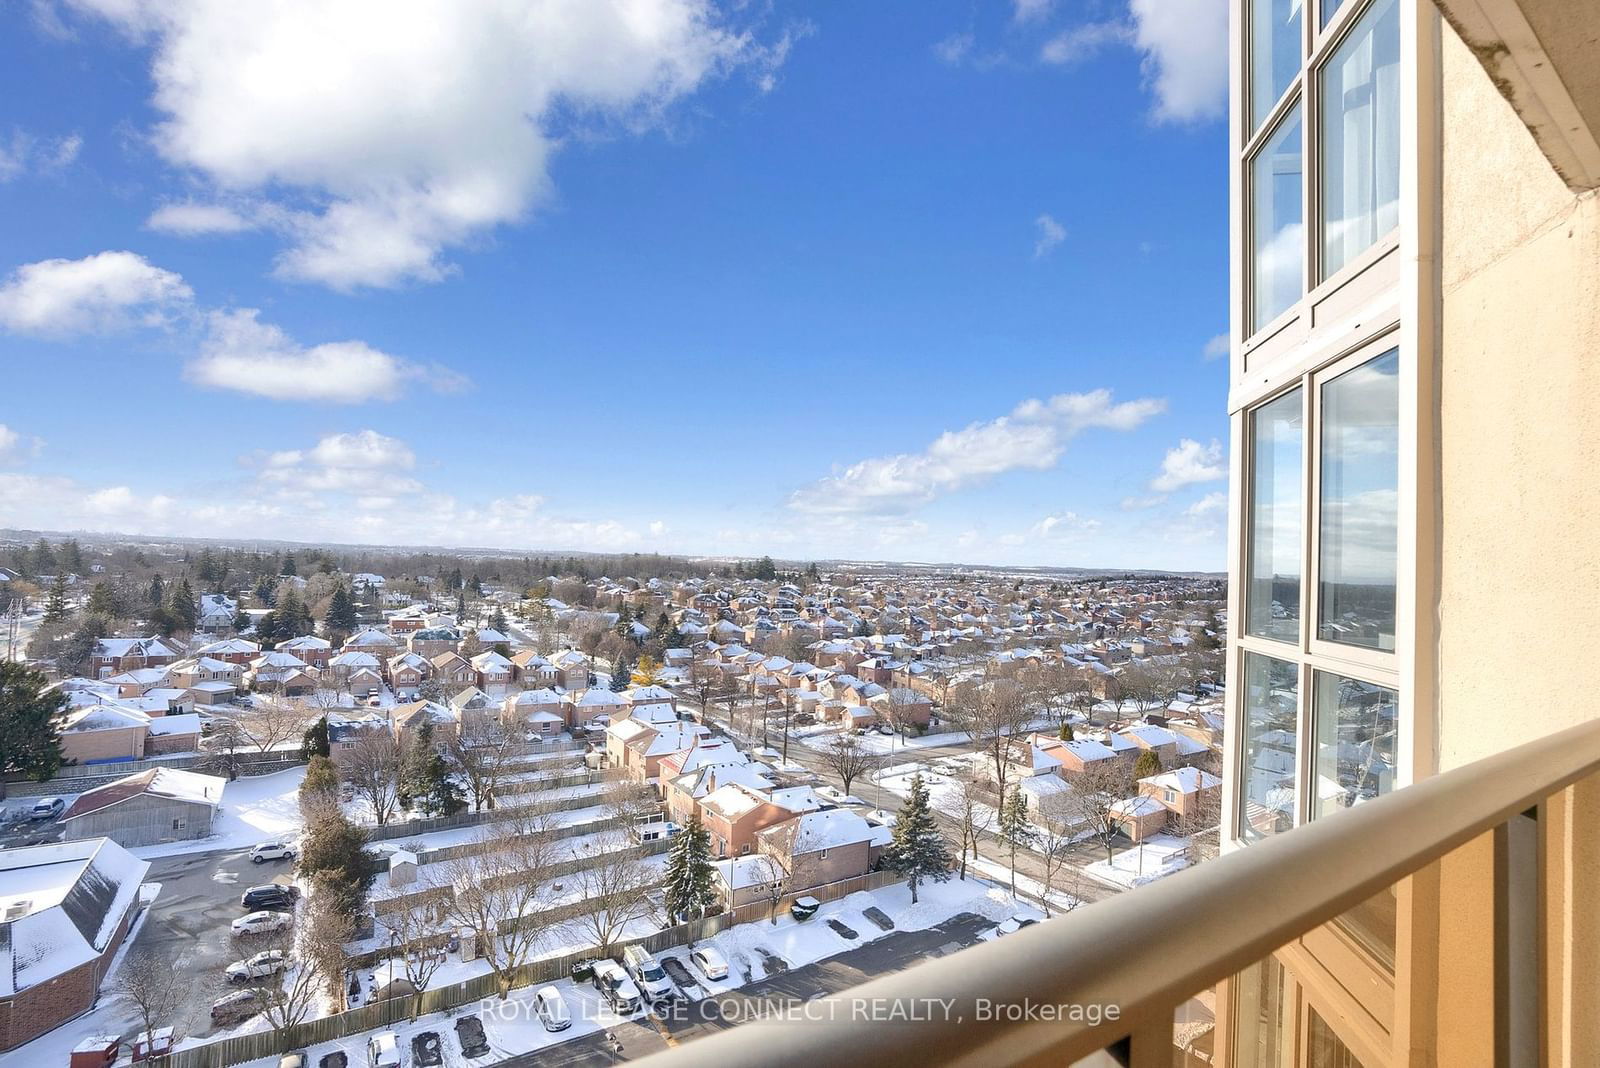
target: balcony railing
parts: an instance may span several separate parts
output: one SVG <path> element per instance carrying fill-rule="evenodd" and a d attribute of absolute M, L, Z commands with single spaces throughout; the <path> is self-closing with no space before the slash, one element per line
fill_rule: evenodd
<path fill-rule="evenodd" d="M 1006 937 L 866 983 L 842 995 L 809 1003 L 805 1011 L 736 1027 L 648 1058 L 652 1068 L 722 1065 L 993 1065 L 1024 1063 L 1064 1065 L 1105 1051 L 1124 1066 L 1172 1065 L 1174 1011 L 1196 994 L 1246 968 L 1486 832 L 1495 831 L 1495 1064 L 1538 1063 L 1539 1003 L 1536 826 L 1527 813 L 1552 795 L 1600 770 L 1600 720 L 1531 742 L 1229 854 L 1130 893 L 1118 895 Z M 984 1006 L 1029 1005 L 1118 1006 L 1117 1019 L 984 1019 Z M 905 1020 L 873 1009 L 939 1006 Z"/>

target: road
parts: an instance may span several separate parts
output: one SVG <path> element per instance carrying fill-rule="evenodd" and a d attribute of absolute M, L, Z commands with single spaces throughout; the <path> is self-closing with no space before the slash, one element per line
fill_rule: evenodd
<path fill-rule="evenodd" d="M 136 943 L 139 950 L 151 950 L 170 960 L 186 975 L 179 1007 L 171 1020 L 181 1034 L 203 1036 L 212 1031 L 209 1009 L 213 1001 L 231 989 L 221 975 L 226 965 L 260 948 L 231 937 L 230 923 L 245 913 L 238 900 L 246 888 L 268 882 L 289 869 L 287 862 L 250 863 L 246 850 L 181 855 L 153 860 L 147 880 L 162 884 L 160 892 L 145 919 Z"/>
<path fill-rule="evenodd" d="M 621 1042 L 620 1054 L 609 1048 L 606 1031 L 517 1056 L 499 1063 L 510 1068 L 589 1066 L 637 1058 L 738 1025 L 747 1024 L 775 1006 L 791 1007 L 825 994 L 835 994 L 882 975 L 894 973 L 924 960 L 976 944 L 992 923 L 972 914 L 962 914 L 936 927 L 921 931 L 892 933 L 857 949 L 747 985 L 735 992 L 676 1006 L 664 1021 L 650 1016 L 619 1025 L 608 1032 Z"/>

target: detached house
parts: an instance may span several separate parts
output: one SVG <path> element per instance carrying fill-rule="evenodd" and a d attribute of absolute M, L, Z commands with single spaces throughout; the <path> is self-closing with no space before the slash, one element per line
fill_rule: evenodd
<path fill-rule="evenodd" d="M 871 871 L 891 837 L 889 829 L 866 819 L 849 810 L 836 808 L 805 813 L 757 832 L 760 851 L 777 859 L 788 873 L 791 891 L 797 891 L 864 875 Z"/>
<path fill-rule="evenodd" d="M 90 655 L 91 674 L 97 678 L 106 678 L 112 675 L 141 668 L 166 666 L 174 662 L 180 655 L 180 647 L 168 640 L 153 636 L 141 638 L 102 638 L 97 641 Z"/>

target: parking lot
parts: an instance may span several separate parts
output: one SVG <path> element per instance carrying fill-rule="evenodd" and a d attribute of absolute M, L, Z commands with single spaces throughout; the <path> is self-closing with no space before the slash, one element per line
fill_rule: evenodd
<path fill-rule="evenodd" d="M 151 949 L 174 961 L 177 968 L 188 978 L 172 1022 L 180 1034 L 204 1036 L 214 1031 L 208 1014 L 212 1001 L 231 990 L 222 976 L 225 966 L 261 948 L 231 936 L 230 923 L 246 913 L 238 901 L 244 890 L 292 870 L 288 861 L 252 864 L 245 849 L 220 853 L 190 854 L 152 860 L 148 881 L 161 884 L 161 890 L 142 925 L 136 944 L 141 950 Z"/>

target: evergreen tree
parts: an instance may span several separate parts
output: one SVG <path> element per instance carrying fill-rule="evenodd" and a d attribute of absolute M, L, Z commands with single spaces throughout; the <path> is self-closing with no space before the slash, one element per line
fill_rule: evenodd
<path fill-rule="evenodd" d="M 1070 723 L 1062 723 L 1058 732 L 1060 740 L 1065 741 L 1070 741 L 1074 740 L 1074 734 L 1073 729 Z"/>
<path fill-rule="evenodd" d="M 623 658 L 619 656 L 613 667 L 610 683 L 610 689 L 614 692 L 620 692 L 626 689 L 630 684 L 632 675 L 632 666 Z"/>
<path fill-rule="evenodd" d="M 309 760 L 314 757 L 326 758 L 330 756 L 331 750 L 329 738 L 327 716 L 320 717 L 304 732 L 301 748 L 301 756 Z"/>
<path fill-rule="evenodd" d="M 275 606 L 276 596 L 276 588 L 271 576 L 264 575 L 258 581 L 254 589 L 254 595 L 261 604 L 271 607 Z"/>
<path fill-rule="evenodd" d="M 67 695 L 59 689 L 46 689 L 47 680 L 43 673 L 11 661 L 0 661 L 0 772 L 24 774 L 40 782 L 51 778 L 62 764 L 58 730 L 58 717 L 66 712 Z"/>
<path fill-rule="evenodd" d="M 56 574 L 52 583 L 46 604 L 42 623 L 47 626 L 64 622 L 71 616 L 71 609 L 66 598 L 67 586 L 65 568 Z"/>
<path fill-rule="evenodd" d="M 952 864 L 946 843 L 936 824 L 930 805 L 928 790 L 919 771 L 912 778 L 909 794 L 898 813 L 892 839 L 884 854 L 884 866 L 906 877 L 913 905 L 918 901 L 918 889 L 923 881 L 942 882 L 950 878 Z"/>
<path fill-rule="evenodd" d="M 158 573 L 152 577 L 147 598 L 149 610 L 153 611 L 163 609 L 165 602 L 165 588 L 162 576 Z"/>
<path fill-rule="evenodd" d="M 619 607 L 617 623 L 614 628 L 618 635 L 624 637 L 631 637 L 633 617 L 629 605 L 625 602 Z"/>
<path fill-rule="evenodd" d="M 507 620 L 502 610 L 497 606 L 492 612 L 489 618 L 488 623 L 489 628 L 505 634 L 507 627 Z"/>
<path fill-rule="evenodd" d="M 297 576 L 297 567 L 294 555 L 290 553 L 284 556 L 280 570 L 279 575 L 283 577 Z"/>
<path fill-rule="evenodd" d="M 408 809 L 420 802 L 425 803 L 432 790 L 430 762 L 435 752 L 433 741 L 434 730 L 431 722 L 424 722 L 415 733 L 403 757 L 399 771 L 398 801 L 401 808 Z"/>
<path fill-rule="evenodd" d="M 425 811 L 430 815 L 441 816 L 451 816 L 466 808 L 466 801 L 461 787 L 454 777 L 450 766 L 442 754 L 435 750 L 424 765 L 423 775 L 427 789 L 422 799 Z"/>
<path fill-rule="evenodd" d="M 1011 894 L 1016 897 L 1016 857 L 1019 846 L 1025 846 L 1035 838 L 1035 831 L 1029 819 L 1024 799 L 1020 787 L 1013 787 L 1003 803 L 998 815 L 997 834 L 1009 846 L 1011 877 Z"/>
<path fill-rule="evenodd" d="M 1156 751 L 1147 749 L 1143 751 L 1135 761 L 1133 772 L 1135 779 L 1139 779 L 1159 774 L 1162 769 L 1160 759 Z"/>
<path fill-rule="evenodd" d="M 703 826 L 697 811 L 691 815 L 689 824 L 673 841 L 666 867 L 664 884 L 666 908 L 674 922 L 702 918 L 718 897 L 713 883 L 714 869 L 710 851 L 709 835 Z"/>
<path fill-rule="evenodd" d="M 62 570 L 72 574 L 81 575 L 85 569 L 80 544 L 74 539 L 69 539 L 61 545 L 59 557 Z"/>
<path fill-rule="evenodd" d="M 57 557 L 47 540 L 41 537 L 34 547 L 30 558 L 29 573 L 34 576 L 39 576 L 54 573 L 57 567 Z"/>
<path fill-rule="evenodd" d="M 348 635 L 354 631 L 358 622 L 354 604 L 346 587 L 342 583 L 334 590 L 324 621 L 324 626 L 330 635 Z"/>
<path fill-rule="evenodd" d="M 122 616 L 120 600 L 108 582 L 102 581 L 96 583 L 92 589 L 88 604 L 88 609 L 91 613 L 113 618 Z"/>
<path fill-rule="evenodd" d="M 170 622 L 176 632 L 188 633 L 193 631 L 197 622 L 198 608 L 195 596 L 186 577 L 180 579 L 170 592 L 167 605 L 167 613 Z"/>
<path fill-rule="evenodd" d="M 475 596 L 482 596 L 483 590 L 479 574 L 473 573 L 466 586 Z"/>

